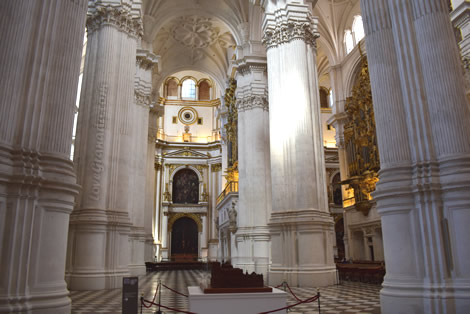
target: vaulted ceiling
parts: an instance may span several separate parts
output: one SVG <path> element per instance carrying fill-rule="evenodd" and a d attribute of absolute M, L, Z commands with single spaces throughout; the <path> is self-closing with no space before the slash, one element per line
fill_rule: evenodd
<path fill-rule="evenodd" d="M 144 0 L 144 41 L 150 45 L 155 53 L 161 56 L 159 72 L 154 74 L 156 84 L 160 84 L 164 78 L 175 72 L 183 70 L 195 70 L 207 73 L 215 79 L 222 86 L 228 76 L 227 71 L 237 47 L 241 45 L 246 31 L 242 26 L 253 19 L 253 12 L 249 7 L 257 0 Z M 339 63 L 345 55 L 342 43 L 344 30 L 351 26 L 353 15 L 360 13 L 359 0 L 319 0 L 314 7 L 313 14 L 319 18 L 319 29 L 321 37 L 318 41 L 317 63 L 320 76 L 328 74 L 330 65 Z"/>

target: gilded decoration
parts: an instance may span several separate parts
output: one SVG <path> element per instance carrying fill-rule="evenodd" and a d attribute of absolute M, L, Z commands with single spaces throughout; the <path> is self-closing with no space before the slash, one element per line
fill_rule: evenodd
<path fill-rule="evenodd" d="M 127 10 L 122 7 L 115 7 L 108 5 L 98 5 L 94 4 L 94 8 L 90 6 L 86 24 L 88 35 L 104 26 L 108 25 L 116 28 L 136 38 L 141 38 L 143 34 L 143 28 L 142 19 L 139 17 L 132 16 L 130 9 Z"/>
<path fill-rule="evenodd" d="M 344 127 L 344 137 L 350 178 L 342 182 L 342 184 L 347 184 L 354 189 L 355 208 L 367 216 L 372 205 L 370 201 L 372 199 L 371 194 L 375 189 L 376 184 L 378 181 L 378 172 L 380 165 L 376 134 L 376 130 L 367 60 L 365 56 L 362 56 L 360 73 L 357 81 L 353 88 L 352 95 L 346 99 L 345 109 L 348 119 Z"/>
<path fill-rule="evenodd" d="M 229 88 L 227 88 L 225 94 L 224 98 L 225 104 L 228 110 L 228 115 L 227 122 L 224 127 L 226 131 L 227 136 L 228 156 L 228 163 L 230 167 L 238 160 L 238 141 L 237 137 L 238 117 L 238 112 L 236 103 L 235 92 L 237 84 L 235 79 L 231 79 L 229 83 Z"/>
<path fill-rule="evenodd" d="M 211 166 L 211 170 L 212 172 L 216 172 L 221 171 L 222 167 L 222 164 L 220 163 L 216 163 L 218 164 L 212 164 Z"/>
<path fill-rule="evenodd" d="M 317 29 L 316 24 L 313 18 L 309 17 L 306 21 L 290 21 L 281 23 L 277 23 L 275 26 L 268 29 L 265 32 L 262 39 L 262 43 L 266 46 L 266 50 L 267 49 L 279 46 L 281 44 L 288 43 L 294 40 L 304 40 L 308 44 L 316 48 L 316 40 L 319 36 L 319 33 Z"/>
<path fill-rule="evenodd" d="M 184 217 L 187 217 L 195 221 L 198 227 L 198 232 L 202 232 L 202 221 L 199 214 L 189 213 L 169 213 L 168 224 L 168 229 L 171 233 L 173 225 L 177 219 Z"/>

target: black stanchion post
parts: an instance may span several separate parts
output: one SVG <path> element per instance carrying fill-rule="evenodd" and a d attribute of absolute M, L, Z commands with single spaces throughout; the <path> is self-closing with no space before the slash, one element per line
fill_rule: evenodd
<path fill-rule="evenodd" d="M 158 312 L 157 310 L 156 314 L 162 314 L 161 308 L 160 303 L 161 305 L 161 296 L 162 292 L 161 287 L 162 287 L 161 280 L 159 280 L 159 284 L 158 284 L 160 289 L 159 294 L 159 300 L 158 305 L 159 303 Z"/>
<path fill-rule="evenodd" d="M 142 292 L 140 300 L 140 310 L 141 314 L 143 313 L 143 305 L 144 295 Z"/>
<path fill-rule="evenodd" d="M 318 310 L 319 314 L 321 313 L 320 300 L 320 291 L 317 287 L 317 293 L 318 299 L 317 297 L 318 303 Z"/>

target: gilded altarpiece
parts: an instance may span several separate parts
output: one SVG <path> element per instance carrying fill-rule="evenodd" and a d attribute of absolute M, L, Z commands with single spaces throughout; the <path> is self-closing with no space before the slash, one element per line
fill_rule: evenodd
<path fill-rule="evenodd" d="M 349 174 L 349 179 L 342 182 L 342 184 L 347 184 L 354 189 L 354 202 L 356 209 L 367 216 L 371 207 L 371 194 L 375 189 L 376 183 L 378 180 L 378 171 L 380 168 L 380 164 L 377 143 L 376 130 L 371 90 L 367 60 L 365 56 L 362 56 L 359 76 L 353 89 L 352 96 L 347 98 L 345 108 L 348 118 L 344 128 L 344 134 Z"/>

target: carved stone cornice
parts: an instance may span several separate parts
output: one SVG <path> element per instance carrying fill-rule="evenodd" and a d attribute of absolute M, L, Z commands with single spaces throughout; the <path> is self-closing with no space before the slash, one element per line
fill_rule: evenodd
<path fill-rule="evenodd" d="M 238 98 L 236 103 L 238 111 L 241 112 L 251 110 L 256 108 L 260 108 L 264 110 L 265 111 L 269 111 L 269 105 L 268 101 L 267 96 L 263 95 L 250 95 L 242 98 Z"/>
<path fill-rule="evenodd" d="M 265 72 L 267 71 L 267 67 L 266 63 L 243 63 L 238 66 L 237 71 L 242 75 L 251 74 L 249 73 L 258 72 Z"/>
<path fill-rule="evenodd" d="M 124 8 L 107 5 L 105 6 L 99 5 L 89 10 L 86 23 L 88 35 L 106 25 L 114 27 L 121 31 L 126 33 L 135 38 L 141 38 L 143 34 L 143 24 L 141 18 L 133 16 L 129 10 L 125 10 Z"/>
<path fill-rule="evenodd" d="M 145 70 L 151 71 L 154 67 L 158 65 L 159 57 L 152 53 L 146 50 L 141 49 L 137 49 L 136 56 L 136 65 L 141 68 Z"/>

